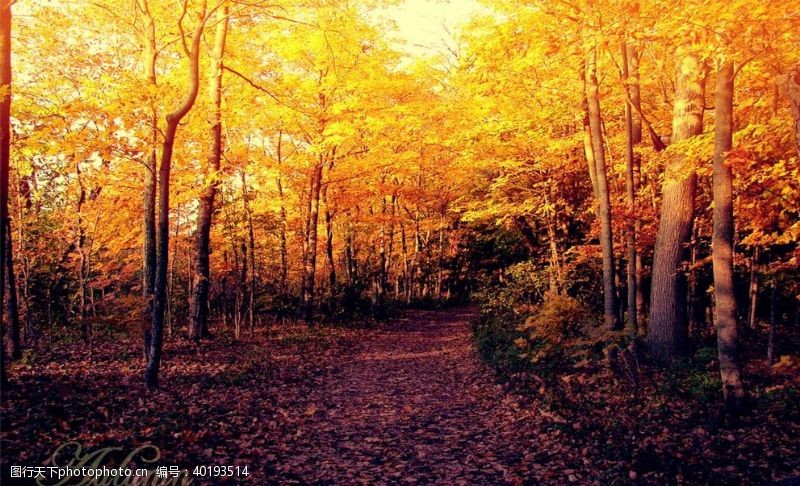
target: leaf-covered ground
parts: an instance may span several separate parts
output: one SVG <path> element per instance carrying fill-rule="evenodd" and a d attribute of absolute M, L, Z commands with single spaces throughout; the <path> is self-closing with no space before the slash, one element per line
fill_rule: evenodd
<path fill-rule="evenodd" d="M 643 482 L 647 483 L 704 482 L 756 482 L 798 474 L 800 426 L 795 421 L 750 423 L 731 428 L 697 422 L 690 409 L 684 417 L 670 415 L 673 407 L 645 406 L 629 411 L 618 407 L 631 402 L 590 392 L 585 415 L 557 414 L 537 399 L 520 397 L 496 383 L 493 373 L 477 360 L 471 348 L 469 322 L 473 313 L 463 310 L 409 312 L 404 318 L 371 330 L 309 329 L 302 326 L 275 326 L 267 332 L 236 342 L 222 336 L 198 346 L 181 339 L 168 341 L 161 391 L 144 392 L 141 383 L 141 357 L 135 340 L 98 347 L 91 362 L 79 344 L 12 368 L 13 384 L 2 405 L 2 466 L 43 464 L 58 445 L 73 439 L 89 449 L 117 445 L 129 450 L 142 443 L 156 444 L 164 454 L 160 464 L 191 468 L 198 465 L 248 465 L 248 484 L 322 483 L 329 484 L 433 483 L 448 484 L 502 484 Z M 633 416 L 649 420 L 631 431 L 627 425 Z"/>

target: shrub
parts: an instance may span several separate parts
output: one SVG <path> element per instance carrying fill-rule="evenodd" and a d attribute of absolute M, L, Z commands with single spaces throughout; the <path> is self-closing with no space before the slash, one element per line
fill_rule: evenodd
<path fill-rule="evenodd" d="M 523 334 L 516 342 L 517 346 L 525 351 L 532 364 L 543 369 L 552 370 L 558 367 L 571 364 L 584 355 L 583 351 L 592 345 L 590 328 L 597 323 L 588 308 L 578 300 L 567 295 L 548 295 L 542 304 L 517 329 Z"/>

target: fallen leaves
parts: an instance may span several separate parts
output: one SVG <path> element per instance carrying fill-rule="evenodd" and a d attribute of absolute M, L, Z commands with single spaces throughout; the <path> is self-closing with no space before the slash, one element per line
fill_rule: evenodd
<path fill-rule="evenodd" d="M 274 327 L 265 333 L 237 342 L 221 336 L 198 347 L 184 340 L 168 341 L 162 390 L 152 393 L 143 392 L 138 354 L 130 352 L 138 343 L 108 343 L 91 363 L 78 345 L 54 356 L 58 363 L 46 360 L 14 367 L 15 384 L 2 406 L 2 464 L 40 465 L 60 443 L 75 439 L 88 448 L 104 445 L 127 446 L 152 443 L 162 448 L 164 464 L 191 467 L 201 464 L 250 466 L 252 484 L 357 483 L 409 483 L 490 484 L 646 482 L 708 481 L 713 477 L 752 483 L 786 476 L 799 469 L 797 444 L 790 439 L 797 425 L 766 422 L 732 430 L 697 421 L 696 411 L 672 407 L 653 398 L 646 409 L 625 395 L 609 396 L 610 385 L 596 377 L 573 376 L 585 406 L 567 413 L 534 397 L 518 396 L 497 383 L 471 350 L 468 311 L 410 312 L 406 319 L 371 330 L 326 329 L 311 331 L 302 326 Z M 626 418 L 641 417 L 641 423 L 632 428 Z"/>

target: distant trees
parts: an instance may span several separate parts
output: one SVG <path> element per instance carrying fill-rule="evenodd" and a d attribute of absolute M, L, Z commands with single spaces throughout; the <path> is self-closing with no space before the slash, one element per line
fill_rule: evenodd
<path fill-rule="evenodd" d="M 11 129 L 10 122 L 12 69 L 11 64 L 11 36 L 12 14 L 10 1 L 3 1 L 0 5 L 0 385 L 7 384 L 5 348 L 5 332 L 3 308 L 7 275 L 11 277 L 12 273 L 6 271 L 7 252 L 11 246 L 6 244 L 9 225 L 8 197 L 9 189 Z M 12 288 L 15 284 L 9 277 L 9 283 Z"/>
<path fill-rule="evenodd" d="M 14 106 L 14 151 L 10 153 L 9 78 L 3 79 L 3 222 L 2 266 L 5 282 L 19 268 L 20 282 L 2 288 L 10 310 L 16 289 L 23 322 L 15 335 L 13 321 L 3 343 L 15 353 L 41 342 L 41 336 L 131 325 L 144 334 L 148 386 L 157 386 L 163 341 L 172 329 L 200 339 L 214 326 L 257 327 L 260 320 L 298 318 L 313 323 L 381 310 L 390 304 L 445 299 L 467 291 L 479 269 L 462 256 L 469 225 L 513 228 L 525 242 L 537 299 L 555 295 L 580 299 L 604 318 L 603 338 L 647 341 L 650 354 L 666 365 L 691 347 L 690 333 L 706 337 L 717 329 L 722 377 L 731 410 L 739 407 L 741 372 L 736 366 L 736 321 L 746 314 L 756 323 L 772 310 L 771 358 L 780 354 L 780 325 L 796 281 L 798 145 L 797 49 L 785 33 L 797 30 L 797 20 L 774 6 L 736 2 L 681 6 L 660 2 L 538 2 L 536 9 L 500 2 L 490 7 L 505 15 L 474 18 L 456 54 L 410 64 L 362 8 L 336 0 L 313 4 L 186 1 L 114 0 L 97 3 L 38 4 L 14 26 L 19 29 Z M 10 41 L 3 41 L 3 67 L 8 69 Z M 750 280 L 752 292 L 735 283 Z"/>

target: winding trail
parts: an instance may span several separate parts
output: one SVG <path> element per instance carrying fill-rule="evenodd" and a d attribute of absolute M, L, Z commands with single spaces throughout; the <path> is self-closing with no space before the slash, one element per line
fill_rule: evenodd
<path fill-rule="evenodd" d="M 415 311 L 369 335 L 328 374 L 310 398 L 313 404 L 306 414 L 315 418 L 299 425 L 296 434 L 281 445 L 286 454 L 276 457 L 276 479 L 280 482 L 290 480 L 339 484 L 358 483 L 521 484 L 528 478 L 542 475 L 528 469 L 544 458 L 537 443 L 538 432 L 530 427 L 532 413 L 494 382 L 492 373 L 480 363 L 471 348 L 469 321 L 475 315 L 468 308 L 443 311 Z"/>

